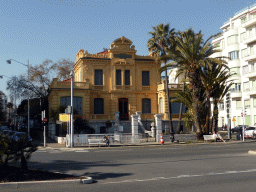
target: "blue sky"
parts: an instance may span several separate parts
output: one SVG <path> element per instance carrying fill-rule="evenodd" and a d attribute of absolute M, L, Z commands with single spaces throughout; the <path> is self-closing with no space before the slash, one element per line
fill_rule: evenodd
<path fill-rule="evenodd" d="M 14 59 L 27 65 L 28 60 L 31 65 L 40 64 L 45 60 L 49 59 L 55 62 L 62 58 L 68 58 L 74 61 L 77 53 L 81 48 L 91 53 L 101 52 L 105 48 L 109 48 L 112 42 L 119 37 L 124 36 L 132 41 L 138 55 L 148 55 L 147 42 L 151 36 L 147 34 L 152 30 L 152 26 L 156 26 L 161 23 L 166 24 L 170 22 L 170 27 L 182 31 L 191 27 L 197 32 L 201 29 L 206 38 L 221 31 L 220 28 L 224 23 L 238 11 L 249 5 L 247 1 L 239 0 L 152 0 L 147 1 L 103 0 L 10 0 L 0 2 L 0 75 L 13 76 L 27 73 L 27 67 L 13 61 L 11 65 L 6 64 L 6 59 Z M 6 87 L 6 81 L 9 79 L 5 77 L 0 80 L 0 89 L 7 94 Z"/>

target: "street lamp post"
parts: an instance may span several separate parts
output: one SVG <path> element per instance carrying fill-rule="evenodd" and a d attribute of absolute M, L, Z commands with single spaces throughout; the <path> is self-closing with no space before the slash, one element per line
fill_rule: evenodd
<path fill-rule="evenodd" d="M 74 71 L 72 70 L 70 74 L 71 80 L 71 149 L 73 146 L 73 132 L 74 134 L 73 125 L 73 83 Z"/>
<path fill-rule="evenodd" d="M 30 109 L 29 111 L 30 105 L 29 107 L 30 103 L 30 99 L 29 88 L 28 91 L 28 134 L 30 137 L 30 121 L 29 123 L 30 119 Z M 8 62 L 6 63 L 11 64 L 11 60 L 15 61 L 23 65 L 28 67 L 28 83 L 30 78 L 29 75 L 29 61 L 28 59 L 28 64 L 27 65 L 13 59 L 10 59 L 6 61 Z"/>

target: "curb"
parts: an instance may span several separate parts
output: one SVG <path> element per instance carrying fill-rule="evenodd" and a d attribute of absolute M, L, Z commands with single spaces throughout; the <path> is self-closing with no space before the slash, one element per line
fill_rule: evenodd
<path fill-rule="evenodd" d="M 53 186 L 67 184 L 91 184 L 93 181 L 92 177 L 84 177 L 84 179 L 80 179 L 62 180 L 54 180 L 36 181 L 18 182 L 12 182 L 0 183 L 0 190 L 5 189 L 12 189 L 23 188 L 34 187 L 34 186 L 38 187 L 47 185 L 48 186 Z"/>

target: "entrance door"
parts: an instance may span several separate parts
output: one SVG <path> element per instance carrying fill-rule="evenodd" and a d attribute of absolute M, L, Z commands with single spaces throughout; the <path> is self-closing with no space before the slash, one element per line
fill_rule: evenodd
<path fill-rule="evenodd" d="M 119 98 L 119 113 L 120 111 L 119 115 L 119 119 L 122 120 L 129 120 L 128 113 L 128 99 L 126 98 Z"/>

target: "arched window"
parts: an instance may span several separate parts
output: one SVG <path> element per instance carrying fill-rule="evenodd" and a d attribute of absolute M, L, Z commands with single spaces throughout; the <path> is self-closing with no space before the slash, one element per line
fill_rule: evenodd
<path fill-rule="evenodd" d="M 142 98 L 142 113 L 145 114 L 151 114 L 151 99 L 144 98 L 143 100 Z"/>
<path fill-rule="evenodd" d="M 95 98 L 94 101 L 94 114 L 104 114 L 104 99 L 102 98 Z"/>
<path fill-rule="evenodd" d="M 74 110 L 76 110 L 80 116 L 81 115 L 83 114 L 82 103 L 82 97 L 73 97 L 73 106 Z M 61 98 L 60 102 L 61 106 L 65 106 L 68 107 L 66 106 L 71 105 L 71 97 L 61 97 Z"/>

